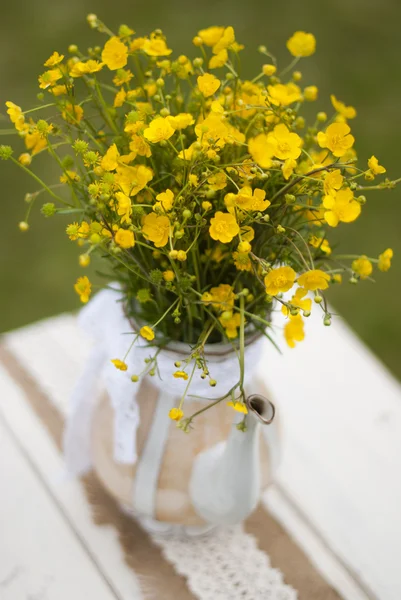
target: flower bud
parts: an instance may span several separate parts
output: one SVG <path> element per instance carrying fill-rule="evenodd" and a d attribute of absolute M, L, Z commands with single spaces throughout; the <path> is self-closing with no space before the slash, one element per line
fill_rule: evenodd
<path fill-rule="evenodd" d="M 321 123 L 323 123 L 327 121 L 327 115 L 326 113 L 322 111 L 317 114 L 317 121 Z"/>
<path fill-rule="evenodd" d="M 198 47 L 202 46 L 203 45 L 203 41 L 201 37 L 199 36 L 195 36 L 192 41 L 195 46 Z"/>
<path fill-rule="evenodd" d="M 173 260 L 177 258 L 178 252 L 179 251 L 172 249 L 174 250 L 170 250 L 169 254 L 169 258 Z"/>
<path fill-rule="evenodd" d="M 182 214 L 183 218 L 187 220 L 191 218 L 192 214 L 190 210 L 189 209 L 185 209 Z"/>
<path fill-rule="evenodd" d="M 203 62 L 203 58 L 199 57 L 198 57 L 193 60 L 193 65 L 198 68 L 199 67 L 201 67 L 204 61 Z"/>
<path fill-rule="evenodd" d="M 182 239 L 182 236 L 183 238 L 185 234 L 184 230 L 178 230 L 174 232 L 174 237 L 177 239 Z"/>
<path fill-rule="evenodd" d="M 299 71 L 295 71 L 292 73 L 292 77 L 295 82 L 297 82 L 301 80 L 302 78 L 302 73 Z"/>
<path fill-rule="evenodd" d="M 331 324 L 331 315 L 328 313 L 326 313 L 324 317 L 323 322 L 325 326 L 330 326 Z"/>
<path fill-rule="evenodd" d="M 79 257 L 79 264 L 81 267 L 85 267 L 89 266 L 90 262 L 90 258 L 89 254 L 81 254 Z"/>
<path fill-rule="evenodd" d="M 262 68 L 263 74 L 267 76 L 271 76 L 275 74 L 277 70 L 276 66 L 271 64 L 264 64 Z"/>
<path fill-rule="evenodd" d="M 183 262 L 187 260 L 187 253 L 183 250 L 179 250 L 177 254 L 177 260 L 180 260 L 178 261 Z"/>
<path fill-rule="evenodd" d="M 175 367 L 179 368 L 181 365 L 181 361 L 175 361 L 174 364 Z"/>
<path fill-rule="evenodd" d="M 21 221 L 18 226 L 21 232 L 24 232 L 28 231 L 29 227 L 29 224 L 27 222 L 23 221 Z"/>
<path fill-rule="evenodd" d="M 132 375 L 131 377 L 131 381 L 134 382 L 138 382 L 139 380 L 139 379 L 138 375 Z"/>
<path fill-rule="evenodd" d="M 238 252 L 245 253 L 249 253 L 251 250 L 251 244 L 247 241 L 243 241 L 239 243 L 237 248 Z"/>
<path fill-rule="evenodd" d="M 217 382 L 215 379 L 211 379 L 209 380 L 209 384 L 211 387 L 215 387 L 217 383 Z"/>
<path fill-rule="evenodd" d="M 68 51 L 69 53 L 74 54 L 78 52 L 78 46 L 75 44 L 71 44 L 70 46 L 69 44 Z"/>
<path fill-rule="evenodd" d="M 319 295 L 315 295 L 314 300 L 314 302 L 318 304 L 322 303 L 323 299 L 323 297 Z"/>

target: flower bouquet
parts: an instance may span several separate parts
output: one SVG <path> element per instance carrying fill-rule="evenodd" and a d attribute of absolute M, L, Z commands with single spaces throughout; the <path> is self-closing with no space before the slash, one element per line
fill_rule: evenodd
<path fill-rule="evenodd" d="M 330 326 L 332 318 L 324 293 L 332 285 L 340 285 L 344 276 L 352 283 L 371 278 L 374 266 L 383 272 L 389 269 L 393 250 L 387 249 L 376 258 L 338 254 L 330 246 L 330 229 L 355 221 L 364 209 L 365 190 L 391 188 L 400 180 L 376 179 L 387 171 L 373 155 L 365 166 L 358 167 L 350 123 L 357 111 L 331 95 L 332 113 L 317 112 L 309 125 L 301 114 L 305 105 L 318 99 L 316 85 L 301 86 L 302 75 L 295 65 L 315 52 L 316 41 L 312 34 L 298 31 L 286 42 L 291 59 L 287 67 L 278 67 L 275 56 L 263 45 L 258 48 L 263 60 L 259 71 L 246 80 L 241 71 L 242 46 L 231 27 L 212 27 L 199 31 L 193 39 L 196 56 L 174 55 L 160 29 L 143 38 L 124 24 L 114 33 L 94 15 L 88 15 L 89 26 L 103 35 L 103 44 L 83 51 L 71 44 L 67 57 L 55 51 L 44 64 L 46 69 L 39 77 L 38 106 L 26 111 L 9 101 L 6 109 L 26 150 L 15 159 L 11 146 L 1 146 L 0 154 L 32 177 L 38 189 L 26 195 L 27 214 L 18 227 L 27 232 L 31 208 L 47 195 L 40 209 L 45 218 L 70 215 L 66 233 L 79 249 L 79 267 L 86 268 L 95 254 L 109 267 L 109 288 L 120 290 L 120 307 L 129 326 L 121 355 L 107 355 L 112 368 L 134 388 L 146 376 L 178 381 L 180 392 L 165 410 L 182 431 L 189 432 L 209 407 L 208 420 L 213 420 L 222 402 L 241 414 L 236 425 L 240 435 L 245 435 L 255 406 L 248 402 L 243 382 L 254 361 L 245 362 L 246 346 L 263 337 L 276 345 L 271 319 L 274 309 L 285 314 L 284 338 L 291 348 L 304 339 L 304 324 L 313 309 L 321 312 L 323 325 Z M 60 172 L 59 181 L 46 183 L 32 169 L 43 153 L 56 162 Z M 228 347 L 237 364 L 225 374 L 212 358 L 213 348 Z M 88 303 L 93 286 L 86 274 L 78 277 L 74 287 L 82 302 Z M 211 401 L 188 413 L 195 391 Z M 143 348 L 142 366 L 136 361 L 133 372 L 130 355 Z M 165 348 L 175 347 L 166 364 Z"/>

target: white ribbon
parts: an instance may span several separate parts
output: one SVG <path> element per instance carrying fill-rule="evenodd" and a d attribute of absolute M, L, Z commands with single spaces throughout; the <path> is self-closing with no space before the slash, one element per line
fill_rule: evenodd
<path fill-rule="evenodd" d="M 94 341 L 94 347 L 73 392 L 64 435 L 64 450 L 67 469 L 72 475 L 79 475 L 89 470 L 92 466 L 90 443 L 93 411 L 98 394 L 99 383 L 103 383 L 110 398 L 115 413 L 114 426 L 114 458 L 118 463 L 133 464 L 137 461 L 136 446 L 136 431 L 141 419 L 136 399 L 141 384 L 131 382 L 131 375 L 140 373 L 145 367 L 145 359 L 153 355 L 155 348 L 139 336 L 125 360 L 128 366 L 127 371 L 117 370 L 110 360 L 116 358 L 123 359 L 132 342 L 132 327 L 123 310 L 123 296 L 118 284 L 113 284 L 113 289 L 102 290 L 82 309 L 79 318 L 79 325 Z M 231 345 L 219 344 L 205 347 L 211 377 L 217 380 L 216 387 L 210 387 L 207 379 L 202 380 L 197 369 L 188 394 L 212 400 L 225 394 L 239 380 L 239 362 L 235 352 L 229 352 Z M 174 344 L 174 351 L 165 348 L 158 354 L 157 363 L 159 376 L 152 377 L 152 381 L 159 389 L 180 398 L 187 384 L 186 380 L 172 377 L 175 370 L 174 362 L 187 357 L 191 350 L 188 344 Z M 245 348 L 246 378 L 250 378 L 261 355 L 262 339 L 257 340 Z"/>

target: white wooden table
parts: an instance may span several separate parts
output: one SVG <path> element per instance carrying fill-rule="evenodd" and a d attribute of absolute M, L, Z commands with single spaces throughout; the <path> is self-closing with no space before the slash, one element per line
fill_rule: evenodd
<path fill-rule="evenodd" d="M 295 350 L 285 349 L 282 357 L 267 345 L 261 369 L 279 407 L 285 430 L 283 459 L 277 479 L 264 498 L 265 508 L 290 535 L 315 568 L 340 596 L 348 600 L 401 600 L 401 386 L 337 317 L 332 328 L 323 327 L 317 314 L 307 324 L 307 339 Z M 126 522 L 118 527 L 106 519 L 99 526 L 84 483 L 63 478 L 63 461 L 57 442 L 62 424 L 59 417 L 66 414 L 71 389 L 91 345 L 78 330 L 74 316 L 62 315 L 3 336 L 0 357 L 0 600 L 138 600 L 146 597 L 144 582 L 163 577 L 165 567 L 159 554 L 155 564 L 142 557 L 150 549 L 145 545 L 132 552 L 128 561 L 122 533 L 128 526 Z M 178 578 L 169 590 L 177 598 L 191 598 Z M 321 600 L 335 596 L 321 595 Z M 162 599 L 168 595 L 153 596 Z"/>

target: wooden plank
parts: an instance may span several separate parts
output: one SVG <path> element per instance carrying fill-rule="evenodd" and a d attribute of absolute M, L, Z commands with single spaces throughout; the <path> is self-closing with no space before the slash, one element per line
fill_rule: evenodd
<path fill-rule="evenodd" d="M 0 417 L 0 462 L 1 484 L 0 521 L 0 599 L 5 600 L 23 600 L 29 598 L 67 600 L 89 597 L 98 600 L 113 600 L 117 598 L 84 549 L 55 503 L 32 468 L 22 450 L 17 444 Z M 7 391 L 2 380 L 2 394 Z"/>
<path fill-rule="evenodd" d="M 77 561 L 82 561 L 82 570 L 86 569 L 89 562 L 96 569 L 104 587 L 109 590 L 108 595 L 97 593 L 97 587 L 88 583 L 88 588 L 76 587 L 76 594 L 62 595 L 52 594 L 48 598 L 60 600 L 85 597 L 84 588 L 89 598 L 101 599 L 140 600 L 142 596 L 138 580 L 125 561 L 117 533 L 112 527 L 95 525 L 82 486 L 77 480 L 67 481 L 63 475 L 63 462 L 59 452 L 50 438 L 43 425 L 33 413 L 22 391 L 8 375 L 0 364 L 0 415 L 17 440 L 31 464 L 31 472 L 35 471 L 64 518 L 66 530 L 68 524 L 70 535 L 79 541 L 80 551 L 76 551 Z M 35 544 L 35 537 L 41 535 L 41 523 L 46 521 L 46 511 L 38 517 L 35 510 L 28 510 L 25 503 L 30 496 L 28 490 L 19 505 L 15 504 L 13 513 L 9 514 L 9 528 L 4 535 L 4 539 L 13 538 L 13 527 L 18 527 L 18 521 L 21 513 L 21 523 L 26 518 L 26 534 Z M 55 528 L 54 543 L 48 546 L 56 561 L 63 561 L 68 571 L 75 562 L 75 548 L 71 548 L 67 556 L 64 552 L 64 541 L 57 538 L 57 528 Z M 20 478 L 13 474 L 13 467 L 7 467 L 11 479 L 9 487 L 14 490 Z M 16 553 L 23 552 L 24 536 L 18 535 Z M 8 454 L 2 453 L 4 465 L 8 465 Z M 34 558 L 26 556 L 26 564 L 34 564 Z M 18 596 L 12 596 L 9 600 L 19 600 Z M 29 527 L 36 528 L 31 536 Z M 21 485 L 24 485 L 24 475 L 21 479 Z M 48 566 L 50 575 L 53 570 Z M 13 506 L 11 502 L 9 509 L 11 511 Z"/>

